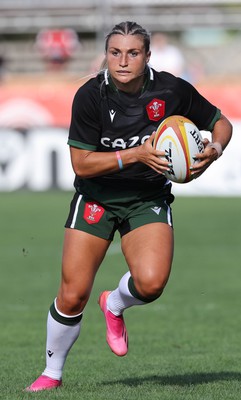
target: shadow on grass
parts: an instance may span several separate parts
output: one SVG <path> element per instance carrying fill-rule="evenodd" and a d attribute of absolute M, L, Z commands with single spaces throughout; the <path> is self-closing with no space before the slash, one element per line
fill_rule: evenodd
<path fill-rule="evenodd" d="M 103 382 L 103 385 L 108 385 L 121 384 L 134 387 L 139 385 L 148 383 L 165 386 L 186 386 L 202 384 L 220 381 L 235 381 L 233 380 L 241 381 L 241 373 L 232 372 L 224 371 L 219 372 L 199 373 L 172 375 L 174 376 L 157 375 L 153 375 L 141 377 L 135 377 L 112 381 L 107 381 Z"/>

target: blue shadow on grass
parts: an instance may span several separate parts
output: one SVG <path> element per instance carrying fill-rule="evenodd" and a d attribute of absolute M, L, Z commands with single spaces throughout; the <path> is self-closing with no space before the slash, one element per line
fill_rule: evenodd
<path fill-rule="evenodd" d="M 184 374 L 180 374 L 171 376 L 159 375 L 154 375 L 143 377 L 138 377 L 126 378 L 119 380 L 103 382 L 102 385 L 108 385 L 121 384 L 133 387 L 148 383 L 161 385 L 164 386 L 186 386 L 202 384 L 220 381 L 241 381 L 241 373 L 225 371 L 219 372 L 200 373 Z"/>

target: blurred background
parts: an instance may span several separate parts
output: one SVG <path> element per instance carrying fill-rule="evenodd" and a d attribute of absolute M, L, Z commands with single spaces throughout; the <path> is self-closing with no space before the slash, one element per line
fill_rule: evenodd
<path fill-rule="evenodd" d="M 187 185 L 176 184 L 173 191 L 181 195 L 241 195 L 241 159 L 239 151 L 241 144 L 241 9 L 241 1 L 209 0 L 193 1 L 185 0 L 89 0 L 1 0 L 0 5 L 0 192 L 12 192 L 23 189 L 42 192 L 53 188 L 67 191 L 72 189 L 73 175 L 70 163 L 68 148 L 66 144 L 70 120 L 72 99 L 78 87 L 98 71 L 104 56 L 104 37 L 115 24 L 125 20 L 133 20 L 142 25 L 152 33 L 151 56 L 150 64 L 158 70 L 167 70 L 189 81 L 230 119 L 234 127 L 233 140 L 220 160 L 216 163 L 199 179 Z"/>

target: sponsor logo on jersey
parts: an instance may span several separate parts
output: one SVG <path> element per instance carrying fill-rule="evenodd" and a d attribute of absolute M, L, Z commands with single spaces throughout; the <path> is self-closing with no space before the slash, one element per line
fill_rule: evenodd
<path fill-rule="evenodd" d="M 94 224 L 99 222 L 105 211 L 104 208 L 97 204 L 93 202 L 88 202 L 90 203 L 86 203 L 84 211 L 84 217 L 85 221 L 89 224 Z"/>
<path fill-rule="evenodd" d="M 149 119 L 153 121 L 158 121 L 165 116 L 165 101 L 154 98 L 148 105 L 147 103 L 146 109 L 148 116 Z"/>
<path fill-rule="evenodd" d="M 134 147 L 143 144 L 150 136 L 151 135 L 146 135 L 142 137 L 140 136 L 134 136 L 126 140 L 122 139 L 124 138 L 118 137 L 113 140 L 109 137 L 102 137 L 101 140 L 101 144 L 105 147 L 116 149 L 124 149 Z"/>

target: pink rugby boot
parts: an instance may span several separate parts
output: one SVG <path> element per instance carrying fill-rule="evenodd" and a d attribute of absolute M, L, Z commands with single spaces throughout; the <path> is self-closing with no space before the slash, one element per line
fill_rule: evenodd
<path fill-rule="evenodd" d="M 122 315 L 116 316 L 107 309 L 107 299 L 111 291 L 103 291 L 100 295 L 98 302 L 103 313 L 105 318 L 106 324 L 106 340 L 109 346 L 113 353 L 114 353 L 118 356 L 123 356 L 127 354 L 128 350 L 128 336 L 124 320 Z"/>
<path fill-rule="evenodd" d="M 62 380 L 56 380 L 44 375 L 41 375 L 28 387 L 24 390 L 27 392 L 36 392 L 40 391 L 53 389 L 58 387 L 62 385 Z"/>

